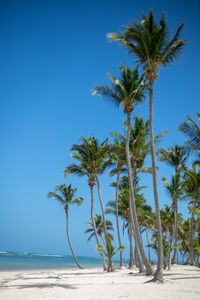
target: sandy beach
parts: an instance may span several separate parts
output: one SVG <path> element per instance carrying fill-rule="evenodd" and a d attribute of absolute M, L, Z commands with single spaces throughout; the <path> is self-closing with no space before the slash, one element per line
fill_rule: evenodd
<path fill-rule="evenodd" d="M 171 271 L 165 271 L 165 284 L 149 283 L 144 283 L 151 278 L 138 273 L 136 269 L 131 270 L 124 268 L 111 273 L 103 272 L 101 268 L 96 268 L 79 270 L 77 269 L 55 270 L 20 271 L 6 272 L 0 272 L 0 300 L 49 300 L 53 299 L 58 300 L 62 300 L 66 299 L 73 300 L 90 300 L 124 299 L 122 298 L 139 300 L 167 299 L 195 300 L 200 299 L 200 269 L 196 267 L 186 266 L 179 266 L 175 265 Z"/>

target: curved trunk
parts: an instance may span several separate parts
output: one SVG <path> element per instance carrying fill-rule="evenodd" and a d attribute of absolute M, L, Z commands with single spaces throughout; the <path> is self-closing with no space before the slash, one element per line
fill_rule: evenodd
<path fill-rule="evenodd" d="M 153 129 L 152 125 L 153 121 L 153 81 L 150 81 L 149 98 L 149 125 L 150 145 L 151 151 L 152 167 L 153 187 L 154 192 L 154 196 L 156 212 L 156 225 L 157 229 L 158 245 L 158 262 L 157 269 L 156 273 L 153 280 L 163 282 L 163 255 L 162 234 L 161 219 L 160 214 L 159 203 L 157 187 L 157 179 L 156 170 L 155 153 L 154 142 L 153 133 Z"/>
<path fill-rule="evenodd" d="M 116 195 L 116 217 L 117 231 L 118 237 L 119 247 L 123 246 L 121 244 L 120 232 L 119 227 L 118 207 L 118 194 L 119 184 L 119 180 L 120 172 L 118 172 L 117 179 Z M 123 265 L 123 260 L 122 251 L 120 251 L 120 267 L 124 266 Z"/>
<path fill-rule="evenodd" d="M 101 194 L 99 181 L 97 176 L 95 176 L 95 177 L 97 184 L 99 198 L 102 212 L 103 219 L 104 229 L 104 233 L 107 234 L 107 229 L 105 216 L 105 212 L 102 199 Z"/>
<path fill-rule="evenodd" d="M 98 237 L 95 223 L 93 213 L 93 186 L 90 186 L 91 196 L 91 217 L 94 230 L 95 238 L 96 238 L 97 246 L 101 246 L 100 245 Z M 107 269 L 106 263 L 102 253 L 100 251 L 101 260 L 102 258 L 103 268 L 105 272 Z"/>
<path fill-rule="evenodd" d="M 68 228 L 68 209 L 69 208 L 65 207 L 66 217 L 66 230 L 68 241 L 73 257 L 75 262 L 80 269 L 83 269 L 83 267 L 81 267 L 81 266 L 78 262 L 74 253 L 70 240 Z"/>
<path fill-rule="evenodd" d="M 171 267 L 171 260 L 172 262 L 171 258 L 172 248 L 175 244 L 176 243 L 175 236 L 177 228 L 177 217 L 176 208 L 174 211 L 174 223 L 172 235 L 170 245 L 169 255 L 168 268 L 170 271 Z M 174 241 L 175 239 L 175 243 Z M 177 203 L 177 200 L 176 201 Z"/>
<path fill-rule="evenodd" d="M 190 233 L 191 237 L 191 241 L 190 256 L 190 265 L 194 265 L 195 264 L 194 261 L 194 213 L 192 213 L 191 220 L 191 229 Z"/>
<path fill-rule="evenodd" d="M 127 113 L 127 130 L 126 149 L 126 157 L 128 170 L 129 190 L 129 195 L 130 195 L 129 199 L 130 203 L 129 202 L 130 210 L 131 221 L 132 223 L 134 232 L 135 240 L 140 252 L 143 261 L 146 269 L 146 275 L 151 275 L 153 272 L 152 266 L 150 264 L 146 256 L 140 235 L 138 221 L 136 211 L 135 199 L 134 194 L 132 178 L 131 171 L 131 166 L 129 150 L 130 132 L 130 115 L 131 114 Z"/>

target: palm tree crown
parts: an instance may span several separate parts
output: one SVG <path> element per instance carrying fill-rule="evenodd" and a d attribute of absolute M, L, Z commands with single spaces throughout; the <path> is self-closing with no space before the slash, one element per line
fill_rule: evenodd
<path fill-rule="evenodd" d="M 168 151 L 161 149 L 158 150 L 159 154 L 159 158 L 157 158 L 161 161 L 165 161 L 168 165 L 175 168 L 175 172 L 178 172 L 182 170 L 185 170 L 185 163 L 187 159 L 189 154 L 186 148 L 182 146 L 176 145 L 173 147 L 168 148 Z"/>
<path fill-rule="evenodd" d="M 48 198 L 52 198 L 53 197 L 62 204 L 66 206 L 65 207 L 67 210 L 70 204 L 75 204 L 80 205 L 84 199 L 80 197 L 76 198 L 75 199 L 75 195 L 77 190 L 76 188 L 72 188 L 71 185 L 67 186 L 64 184 L 60 184 L 62 185 L 58 185 L 55 190 L 57 191 L 55 192 L 49 192 L 48 194 Z"/>
<path fill-rule="evenodd" d="M 108 74 L 110 78 L 111 82 L 111 86 L 101 86 L 97 85 L 93 90 L 92 94 L 94 95 L 98 94 L 99 95 L 104 96 L 112 100 L 117 107 L 121 105 L 124 109 L 124 112 L 127 113 L 130 109 L 133 110 L 132 106 L 142 103 L 144 99 L 144 93 L 147 88 L 147 84 L 143 81 L 143 77 L 140 76 L 138 67 L 134 69 L 132 69 L 127 66 L 126 68 L 121 64 L 119 68 L 121 72 L 118 79 L 109 73 Z"/>
<path fill-rule="evenodd" d="M 110 33 L 107 35 L 109 40 L 118 42 L 119 45 L 127 48 L 129 54 L 134 54 L 138 60 L 139 63 L 143 65 L 143 66 L 146 71 L 146 75 L 153 72 L 153 80 L 155 80 L 157 75 L 158 68 L 162 65 L 168 65 L 176 59 L 180 54 L 182 49 L 186 42 L 185 40 L 180 40 L 180 34 L 182 29 L 184 25 L 184 22 L 179 26 L 173 38 L 169 40 L 169 33 L 166 25 L 165 16 L 164 12 L 158 25 L 155 21 L 153 11 L 150 11 L 148 17 L 143 14 L 141 22 L 132 22 L 131 26 L 126 26 L 123 34 Z"/>

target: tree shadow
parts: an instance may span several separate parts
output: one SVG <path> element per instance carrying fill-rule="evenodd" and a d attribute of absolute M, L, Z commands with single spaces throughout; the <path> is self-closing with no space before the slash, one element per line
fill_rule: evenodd
<path fill-rule="evenodd" d="M 181 280 L 194 279 L 200 279 L 200 276 L 197 276 L 193 277 L 191 276 L 185 277 L 184 276 L 182 277 L 171 278 L 171 281 L 176 280 Z"/>
<path fill-rule="evenodd" d="M 68 284 L 59 284 L 51 283 L 53 284 L 49 283 L 43 283 L 41 284 L 31 284 L 23 285 L 25 284 L 21 285 L 23 284 L 15 285 L 7 285 L 3 287 L 6 288 L 10 288 L 8 287 L 13 288 L 21 289 L 36 288 L 40 289 L 47 288 L 51 288 L 58 287 L 66 289 L 77 289 L 76 287 Z"/>

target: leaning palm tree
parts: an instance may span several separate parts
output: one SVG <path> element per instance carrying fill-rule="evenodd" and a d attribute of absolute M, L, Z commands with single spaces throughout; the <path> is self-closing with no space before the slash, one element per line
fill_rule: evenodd
<path fill-rule="evenodd" d="M 108 73 L 111 81 L 111 86 L 96 86 L 93 91 L 93 95 L 97 94 L 108 98 L 112 100 L 117 107 L 121 106 L 123 107 L 123 111 L 126 115 L 127 119 L 127 126 L 126 149 L 126 157 L 128 172 L 129 184 L 130 194 L 129 192 L 130 200 L 130 209 L 132 228 L 134 232 L 136 241 L 145 266 L 147 275 L 151 275 L 153 271 L 152 267 L 147 258 L 144 249 L 140 234 L 136 211 L 133 182 L 132 181 L 131 167 L 131 163 L 129 147 L 130 140 L 131 118 L 131 114 L 133 111 L 135 106 L 143 102 L 147 88 L 147 86 L 143 79 L 139 74 L 138 68 L 134 69 L 120 65 L 119 70 L 120 68 L 121 73 L 119 79 Z"/>
<path fill-rule="evenodd" d="M 96 217 L 94 217 L 96 227 L 98 236 L 100 237 L 104 245 L 106 246 L 106 244 L 105 240 L 103 236 L 104 230 L 104 224 L 103 224 L 101 215 L 96 215 Z M 89 234 L 88 241 L 90 241 L 92 237 L 96 236 L 95 235 L 94 231 L 93 224 L 92 222 L 86 222 L 84 223 L 90 226 L 90 228 L 86 229 L 84 233 L 87 234 Z M 107 232 L 109 231 L 113 231 L 112 221 L 106 220 L 106 222 Z M 107 234 L 110 238 L 112 241 L 113 239 L 113 237 L 111 233 L 107 233 Z"/>
<path fill-rule="evenodd" d="M 171 238 L 170 242 L 170 246 L 168 264 L 168 269 L 171 269 L 171 257 L 172 247 L 175 246 L 177 238 L 178 226 L 178 216 L 177 209 L 178 201 L 183 193 L 184 189 L 183 183 L 181 182 L 181 178 L 180 173 L 177 173 L 173 176 L 172 176 L 170 184 L 169 181 L 164 177 L 162 177 L 162 179 L 165 185 L 166 190 L 172 199 L 172 207 L 174 215 L 173 229 Z"/>
<path fill-rule="evenodd" d="M 197 154 L 198 158 L 198 164 L 200 164 L 200 127 L 193 119 L 188 116 L 187 115 L 188 122 L 183 122 L 179 127 L 179 131 L 186 135 L 188 138 L 188 140 L 186 141 L 190 149 L 191 149 Z M 198 122 L 200 122 L 200 113 L 197 113 Z"/>
<path fill-rule="evenodd" d="M 73 256 L 74 260 L 79 268 L 82 269 L 81 265 L 78 262 L 73 250 L 70 239 L 68 227 L 68 217 L 69 205 L 73 204 L 77 204 L 78 206 L 82 203 L 83 199 L 82 197 L 75 198 L 75 194 L 77 190 L 76 188 L 72 188 L 71 185 L 67 186 L 64 184 L 60 185 L 58 185 L 55 190 L 57 191 L 55 192 L 49 192 L 48 194 L 48 198 L 54 198 L 63 205 L 64 205 L 64 207 L 66 215 L 66 230 L 68 242 Z"/>
<path fill-rule="evenodd" d="M 150 11 L 149 16 L 142 15 L 142 22 L 132 22 L 132 25 L 125 27 L 123 34 L 110 33 L 107 35 L 110 41 L 116 41 L 121 46 L 127 48 L 129 54 L 135 55 L 138 60 L 138 63 L 143 66 L 144 73 L 149 83 L 149 120 L 150 140 L 152 163 L 152 168 L 154 195 L 155 202 L 157 223 L 158 243 L 158 261 L 157 270 L 153 281 L 163 281 L 163 269 L 162 240 L 162 234 L 159 204 L 157 186 L 156 166 L 153 133 L 153 89 L 155 80 L 158 78 L 158 71 L 161 66 L 166 66 L 173 62 L 178 57 L 186 42 L 185 40 L 180 40 L 180 34 L 183 27 L 184 23 L 179 26 L 176 33 L 172 39 L 169 39 L 169 33 L 166 24 L 164 12 L 159 24 L 155 23 L 153 11 Z"/>
<path fill-rule="evenodd" d="M 75 158 L 78 163 L 76 164 L 74 163 L 65 168 L 64 173 L 64 177 L 66 177 L 70 175 L 71 174 L 75 174 L 81 177 L 86 176 L 88 179 L 88 184 L 90 188 L 91 200 L 91 218 L 94 230 L 95 238 L 96 238 L 97 246 L 99 246 L 100 245 L 98 236 L 97 232 L 93 213 L 94 201 L 93 191 L 95 183 L 95 178 L 93 170 L 91 167 L 90 160 L 91 160 L 90 149 L 89 145 L 85 144 L 81 145 L 83 146 L 78 147 L 75 153 L 72 153 L 72 157 Z M 102 253 L 100 253 L 101 258 L 102 260 L 104 272 L 107 268 L 105 260 Z"/>
<path fill-rule="evenodd" d="M 198 172 L 196 167 L 192 167 L 191 170 L 185 171 L 185 174 L 186 178 L 184 182 L 184 186 L 185 192 L 184 196 L 181 198 L 185 199 L 189 199 L 190 200 L 189 204 L 194 208 L 199 208 L 200 204 L 200 172 L 199 170 Z M 191 220 L 190 240 L 191 245 L 190 246 L 190 264 L 194 266 L 194 227 L 195 215 L 194 211 L 192 211 Z"/>

